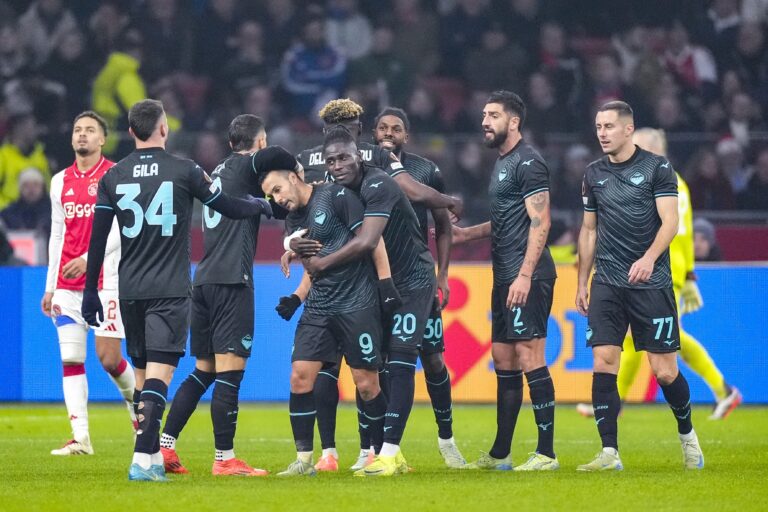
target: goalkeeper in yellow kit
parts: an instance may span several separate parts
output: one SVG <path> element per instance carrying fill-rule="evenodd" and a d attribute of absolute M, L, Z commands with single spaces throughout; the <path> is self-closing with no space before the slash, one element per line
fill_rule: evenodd
<path fill-rule="evenodd" d="M 703 306 L 703 301 L 697 285 L 694 270 L 694 262 L 692 208 L 688 186 L 678 173 L 678 206 L 680 223 L 678 232 L 670 245 L 670 261 L 674 292 L 679 308 L 679 316 L 696 311 Z M 684 331 L 681 324 L 680 333 L 680 355 L 689 367 L 706 382 L 715 397 L 716 405 L 709 419 L 723 419 L 742 402 L 742 396 L 738 389 L 726 383 L 722 374 L 702 344 L 690 334 Z M 624 400 L 636 377 L 642 361 L 641 354 L 635 351 L 631 335 L 629 331 L 624 341 L 617 384 L 620 396 Z M 659 155 L 667 156 L 667 143 L 664 131 L 648 128 L 636 130 L 633 137 L 634 143 L 643 149 Z M 577 409 L 583 416 L 593 416 L 594 412 L 591 404 L 578 404 Z"/>

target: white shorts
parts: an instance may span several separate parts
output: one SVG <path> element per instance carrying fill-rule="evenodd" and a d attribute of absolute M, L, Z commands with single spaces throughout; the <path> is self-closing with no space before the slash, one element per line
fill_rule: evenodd
<path fill-rule="evenodd" d="M 118 290 L 100 290 L 99 295 L 104 311 L 104 322 L 94 329 L 95 336 L 121 339 L 125 337 L 119 305 Z M 81 314 L 82 298 L 82 292 L 63 289 L 55 289 L 52 299 L 52 317 L 54 324 L 58 325 L 57 318 L 63 316 L 71 318 L 74 322 L 87 328 L 88 327 Z"/>

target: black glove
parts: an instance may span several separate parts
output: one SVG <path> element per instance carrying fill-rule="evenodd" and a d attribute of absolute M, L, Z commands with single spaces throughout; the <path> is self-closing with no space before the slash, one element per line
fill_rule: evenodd
<path fill-rule="evenodd" d="M 391 278 L 378 280 L 378 289 L 381 309 L 385 316 L 391 316 L 403 303 L 401 297 Z"/>
<path fill-rule="evenodd" d="M 302 302 L 300 298 L 295 294 L 291 294 L 290 296 L 284 296 L 279 299 L 279 303 L 275 309 L 281 318 L 289 322 L 296 310 L 301 306 Z"/>
<path fill-rule="evenodd" d="M 264 198 L 247 195 L 245 198 L 247 201 L 254 205 L 255 209 L 254 211 L 254 215 L 258 215 L 261 214 L 265 215 L 268 219 L 272 218 L 273 214 L 272 208 L 269 202 Z"/>
<path fill-rule="evenodd" d="M 102 304 L 98 292 L 98 290 L 85 288 L 83 294 L 81 312 L 84 319 L 90 326 L 97 326 L 104 321 L 104 316 Z"/>

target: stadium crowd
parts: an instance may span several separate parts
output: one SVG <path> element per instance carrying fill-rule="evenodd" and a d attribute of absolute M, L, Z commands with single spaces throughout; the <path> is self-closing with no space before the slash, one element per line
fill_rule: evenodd
<path fill-rule="evenodd" d="M 272 140 L 296 152 L 318 141 L 320 122 L 316 110 L 331 98 L 350 97 L 365 107 L 364 130 L 370 129 L 373 117 L 385 104 L 403 107 L 410 117 L 414 149 L 439 163 L 450 191 L 465 196 L 468 221 L 487 219 L 486 188 L 494 154 L 482 149 L 479 126 L 481 109 L 491 91 L 503 88 L 519 91 L 530 107 L 524 134 L 551 163 L 553 208 L 581 210 L 579 190 L 585 166 L 599 155 L 591 115 L 597 105 L 618 97 L 633 105 L 638 126 L 664 128 L 670 140 L 670 159 L 689 183 L 695 210 L 768 210 L 768 140 L 765 114 L 768 110 L 768 0 L 675 1 L 463 0 L 331 0 L 315 3 L 293 0 L 89 0 L 72 3 L 61 0 L 0 0 L 0 219 L 10 229 L 49 230 L 50 205 L 44 189 L 53 174 L 71 163 L 71 122 L 76 113 L 91 107 L 107 119 L 112 133 L 105 152 L 119 159 L 131 149 L 124 135 L 127 108 L 144 97 L 159 98 L 165 106 L 174 136 L 170 150 L 190 156 L 208 170 L 226 154 L 225 133 L 228 120 L 245 111 L 265 118 Z"/>

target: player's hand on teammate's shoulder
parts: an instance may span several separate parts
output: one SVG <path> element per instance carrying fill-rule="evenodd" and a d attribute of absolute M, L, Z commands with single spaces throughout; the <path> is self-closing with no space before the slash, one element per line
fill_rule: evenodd
<path fill-rule="evenodd" d="M 78 258 L 74 258 L 62 267 L 62 276 L 67 279 L 75 279 L 81 276 L 86 272 L 86 268 L 87 264 L 85 259 L 81 257 L 76 257 Z"/>
<path fill-rule="evenodd" d="M 44 315 L 51 317 L 52 301 L 53 292 L 46 292 L 41 300 L 41 309 Z"/>
<path fill-rule="evenodd" d="M 577 311 L 583 316 L 587 316 L 588 312 L 589 302 L 589 293 L 587 287 L 580 286 L 577 290 L 576 301 L 575 300 Z"/>
<path fill-rule="evenodd" d="M 631 265 L 628 275 L 628 280 L 630 284 L 637 284 L 647 282 L 650 278 L 652 274 L 654 266 L 654 260 L 648 256 L 644 256 Z"/>
<path fill-rule="evenodd" d="M 298 237 L 290 239 L 290 250 L 303 258 L 308 258 L 317 255 L 322 248 L 323 247 L 321 243 L 315 240 L 302 237 Z"/>

